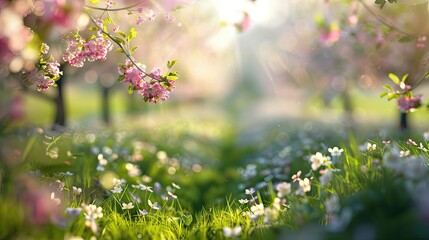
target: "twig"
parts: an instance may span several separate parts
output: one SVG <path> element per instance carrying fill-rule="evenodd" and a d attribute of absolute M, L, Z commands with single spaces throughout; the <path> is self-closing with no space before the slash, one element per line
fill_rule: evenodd
<path fill-rule="evenodd" d="M 96 7 L 88 5 L 85 5 L 86 8 L 97 10 L 106 11 L 120 11 L 129 9 L 140 5 L 144 3 L 146 1 L 144 0 L 141 1 L 126 7 L 116 8 L 106 8 Z"/>
<path fill-rule="evenodd" d="M 111 35 L 105 31 L 99 26 L 98 25 L 96 21 L 91 16 L 91 21 L 95 24 L 100 31 L 107 36 L 120 47 L 120 48 L 126 56 L 132 63 L 137 69 L 143 73 L 145 77 L 148 77 L 159 82 L 160 82 L 160 80 L 155 78 L 149 74 L 144 71 L 144 70 L 140 68 L 131 55 L 127 50 L 122 44 L 122 43 L 118 41 Z"/>
<path fill-rule="evenodd" d="M 407 32 L 397 27 L 392 24 L 389 23 L 381 17 L 376 14 L 363 0 L 359 0 L 359 1 L 370 14 L 374 17 L 380 22 L 386 26 L 409 37 L 413 37 L 417 38 L 418 36 L 415 35 L 415 34 Z"/>

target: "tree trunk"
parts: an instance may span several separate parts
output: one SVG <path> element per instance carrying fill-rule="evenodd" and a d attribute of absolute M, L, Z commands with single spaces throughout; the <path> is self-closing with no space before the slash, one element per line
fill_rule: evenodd
<path fill-rule="evenodd" d="M 56 112 L 55 114 L 55 118 L 54 122 L 53 129 L 58 130 L 65 127 L 66 125 L 66 118 L 64 100 L 64 92 L 65 71 L 65 65 L 61 65 L 60 67 L 60 71 L 63 71 L 63 75 L 56 81 L 58 94 L 54 100 Z"/>
<path fill-rule="evenodd" d="M 408 130 L 408 114 L 403 112 L 401 112 L 400 115 L 400 124 L 399 126 L 401 130 Z"/>
<path fill-rule="evenodd" d="M 108 87 L 102 87 L 102 118 L 105 124 L 108 125 L 110 124 L 110 115 L 109 102 L 109 98 L 110 88 Z"/>

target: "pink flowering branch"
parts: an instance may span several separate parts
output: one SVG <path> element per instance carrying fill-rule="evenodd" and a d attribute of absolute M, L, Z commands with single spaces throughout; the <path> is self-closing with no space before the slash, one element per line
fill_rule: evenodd
<path fill-rule="evenodd" d="M 91 17 L 91 21 L 96 25 L 97 29 L 107 36 L 108 37 L 114 42 L 115 42 L 125 55 L 138 70 L 143 73 L 145 77 L 148 77 L 159 82 L 162 81 L 158 79 L 149 74 L 145 71 L 136 63 L 134 59 L 129 52 L 123 45 L 122 43 L 115 39 L 112 35 L 107 32 L 101 27 L 100 27 L 96 21 L 96 20 Z"/>
<path fill-rule="evenodd" d="M 405 92 L 409 92 L 415 89 L 424 81 L 429 79 L 428 76 L 429 78 L 429 67 L 428 69 L 423 77 L 417 81 L 414 85 L 415 86 L 413 86 L 408 90 Z"/>
<path fill-rule="evenodd" d="M 415 36 L 417 35 L 405 31 L 397 27 L 392 24 L 389 23 L 381 17 L 374 12 L 363 0 L 359 0 L 359 1 L 370 14 L 374 17 L 381 23 L 386 26 L 392 29 L 409 37 L 413 37 L 417 38 L 419 36 Z"/>

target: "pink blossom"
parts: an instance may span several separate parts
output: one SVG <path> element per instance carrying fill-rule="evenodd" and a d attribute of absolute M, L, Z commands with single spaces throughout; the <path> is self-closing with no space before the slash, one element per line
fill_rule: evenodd
<path fill-rule="evenodd" d="M 130 60 L 126 59 L 125 65 L 120 66 L 118 70 L 120 74 L 124 75 L 124 80 L 122 80 L 126 83 L 128 83 L 135 89 L 142 89 L 145 87 L 144 76 L 143 72 L 142 72 L 135 66 L 133 64 Z M 138 67 L 142 70 L 146 70 L 146 66 L 143 65 L 138 63 Z"/>
<path fill-rule="evenodd" d="M 327 46 L 331 45 L 339 40 L 340 36 L 340 29 L 336 26 L 331 26 L 329 30 L 330 31 L 327 31 L 323 29 L 320 31 L 319 38 L 322 43 Z"/>
<path fill-rule="evenodd" d="M 242 32 L 246 31 L 250 28 L 251 24 L 251 20 L 250 15 L 246 12 L 244 12 L 244 16 L 242 21 L 238 24 L 236 24 L 237 29 Z"/>
<path fill-rule="evenodd" d="M 158 100 L 165 101 L 169 98 L 169 93 L 171 92 L 172 88 L 172 87 L 170 87 L 164 88 L 160 82 L 156 82 L 150 85 L 146 83 L 145 87 L 137 92 L 141 95 L 143 95 L 145 101 L 156 103 L 157 103 Z M 169 81 L 169 85 L 170 83 L 173 87 L 174 81 Z"/>
<path fill-rule="evenodd" d="M 410 97 L 404 96 L 398 99 L 398 107 L 400 110 L 400 111 L 405 113 L 413 110 L 421 106 L 422 104 L 421 100 L 421 96 L 413 97 L 415 96 Z"/>
<path fill-rule="evenodd" d="M 50 23 L 64 27 L 69 27 L 74 24 L 80 15 L 81 11 L 84 5 L 84 0 L 45 0 L 43 1 L 39 1 L 39 3 L 44 4 L 44 8 L 45 10 L 43 14 L 42 19 L 49 23 Z"/>
<path fill-rule="evenodd" d="M 169 21 L 174 22 L 176 19 L 176 17 L 169 13 L 166 13 L 165 15 L 165 19 Z"/>
<path fill-rule="evenodd" d="M 26 27 L 23 20 L 22 14 L 20 11 L 16 11 L 13 7 L 8 6 L 8 7 L 0 9 L 0 60 L 2 63 L 6 63 L 10 61 L 13 56 L 19 54 L 25 47 L 28 42 L 30 42 L 33 36 L 31 30 Z"/>
<path fill-rule="evenodd" d="M 348 17 L 348 20 L 351 26 L 354 27 L 357 25 L 359 20 L 357 15 L 355 14 L 351 15 Z"/>
<path fill-rule="evenodd" d="M 159 101 L 166 101 L 169 97 L 170 93 L 174 87 L 174 81 L 168 80 L 162 81 L 160 68 L 154 68 L 152 72 L 148 75 L 142 72 L 146 70 L 145 66 L 137 62 L 138 69 L 130 60 L 126 60 L 125 64 L 119 66 L 118 70 L 121 75 L 123 75 L 123 82 L 128 83 L 134 90 L 138 90 L 138 94 L 143 96 L 144 100 L 147 102 L 151 102 L 156 103 Z"/>
<path fill-rule="evenodd" d="M 114 2 L 111 0 L 107 0 L 106 3 L 106 8 L 111 8 L 113 6 Z"/>
<path fill-rule="evenodd" d="M 92 62 L 96 60 L 100 60 L 105 61 L 107 53 L 111 51 L 113 47 L 112 43 L 108 39 L 104 39 L 100 33 L 96 38 L 88 41 L 85 40 L 79 36 L 74 39 L 69 40 L 67 44 L 67 48 L 65 53 L 63 56 L 63 61 L 68 62 L 73 66 L 77 67 L 81 67 L 84 65 L 84 61 L 88 61 Z"/>
<path fill-rule="evenodd" d="M 149 75 L 154 78 L 158 80 L 161 80 L 160 73 L 161 75 L 161 69 L 159 67 L 155 67 Z"/>
<path fill-rule="evenodd" d="M 147 15 L 147 19 L 150 21 L 156 20 L 155 19 L 157 15 L 153 10 L 149 10 L 148 14 Z"/>
<path fill-rule="evenodd" d="M 25 72 L 23 73 L 24 81 L 25 81 L 27 85 L 35 85 L 36 89 L 39 91 L 45 90 L 54 85 L 56 80 L 63 74 L 59 69 L 60 64 L 58 62 L 50 61 L 52 62 L 47 62 L 44 68 L 44 69 L 35 68 L 29 72 Z"/>
<path fill-rule="evenodd" d="M 46 43 L 42 43 L 41 50 L 42 54 L 47 54 L 49 50 L 49 47 Z"/>
<path fill-rule="evenodd" d="M 147 20 L 146 17 L 140 16 L 139 16 L 136 22 L 136 25 L 140 25 Z"/>

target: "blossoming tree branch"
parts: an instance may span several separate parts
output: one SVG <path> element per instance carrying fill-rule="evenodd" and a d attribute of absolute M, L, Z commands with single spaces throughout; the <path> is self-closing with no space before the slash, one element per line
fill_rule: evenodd
<path fill-rule="evenodd" d="M 136 1 L 124 0 L 121 5 L 111 0 L 93 0 L 87 1 L 79 0 L 75 1 L 67 0 L 26 0 L 12 1 L 0 0 L 2 16 L 10 16 L 8 20 L 15 24 L 0 31 L 0 41 L 2 48 L 0 55 L 2 63 L 10 61 L 18 57 L 26 62 L 17 67 L 22 69 L 24 84 L 29 87 L 33 87 L 39 91 L 55 86 L 63 73 L 60 69 L 60 61 L 49 54 L 50 49 L 49 42 L 39 42 L 48 35 L 53 35 L 54 30 L 49 32 L 53 24 L 61 27 L 54 29 L 65 32 L 60 38 L 66 42 L 62 56 L 62 60 L 74 67 L 80 68 L 84 66 L 85 62 L 105 61 L 109 52 L 116 48 L 116 52 L 124 54 L 126 58 L 125 62 L 117 64 L 119 74 L 118 81 L 127 84 L 129 94 L 135 92 L 143 97 L 144 101 L 154 103 L 167 100 L 179 77 L 179 73 L 172 70 L 177 60 L 168 60 L 164 68 L 158 66 L 149 71 L 145 65 L 137 60 L 132 53 L 139 47 L 131 41 L 137 36 L 138 30 L 135 28 L 145 22 L 153 21 L 160 12 L 165 15 L 165 19 L 169 21 L 176 20 L 172 13 L 179 7 L 180 1 L 166 1 L 162 0 L 154 1 L 140 0 Z M 122 12 L 135 17 L 134 26 L 126 30 L 121 29 L 120 20 L 113 12 Z M 87 29 L 93 33 L 87 37 L 81 33 L 82 29 L 77 26 L 78 18 L 83 15 L 90 20 L 90 25 Z M 40 46 L 38 57 L 28 57 L 28 45 L 34 48 L 34 44 Z M 17 40 L 17 31 L 26 37 Z M 48 27 L 44 28 L 37 26 L 40 22 Z"/>
<path fill-rule="evenodd" d="M 319 30 L 319 40 L 324 47 L 331 47 L 343 37 L 349 37 L 361 45 L 373 46 L 377 51 L 393 43 L 400 43 L 404 45 L 407 43 L 414 43 L 414 46 L 410 45 L 407 52 L 404 51 L 405 47 L 401 48 L 403 52 L 418 61 L 423 60 L 423 64 L 414 62 L 408 62 L 400 67 L 387 66 L 386 69 L 395 69 L 385 73 L 394 85 L 384 84 L 384 90 L 379 97 L 386 97 L 388 101 L 397 99 L 397 106 L 403 117 L 406 113 L 415 111 L 420 107 L 424 105 L 422 99 L 422 95 L 416 94 L 414 90 L 418 89 L 429 77 L 429 69 L 424 55 L 427 48 L 427 29 L 420 27 L 421 21 L 415 19 L 422 19 L 426 20 L 428 0 L 345 0 L 341 1 L 325 1 L 331 6 L 324 11 L 323 16 L 331 13 L 330 9 L 335 8 L 344 10 L 340 14 L 333 17 L 317 16 L 315 20 Z M 402 71 L 409 74 L 398 76 L 395 72 Z M 388 17 L 394 12 L 393 8 L 396 8 L 396 15 Z M 387 50 L 386 59 L 386 63 L 390 51 Z M 378 66 L 377 72 L 380 72 L 382 66 Z M 407 9 L 399 13 L 399 8 Z M 426 66 L 424 70 L 420 65 Z M 408 15 L 414 15 L 412 18 Z M 362 17 L 366 15 L 370 17 Z M 401 126 L 403 125 L 401 118 Z"/>

